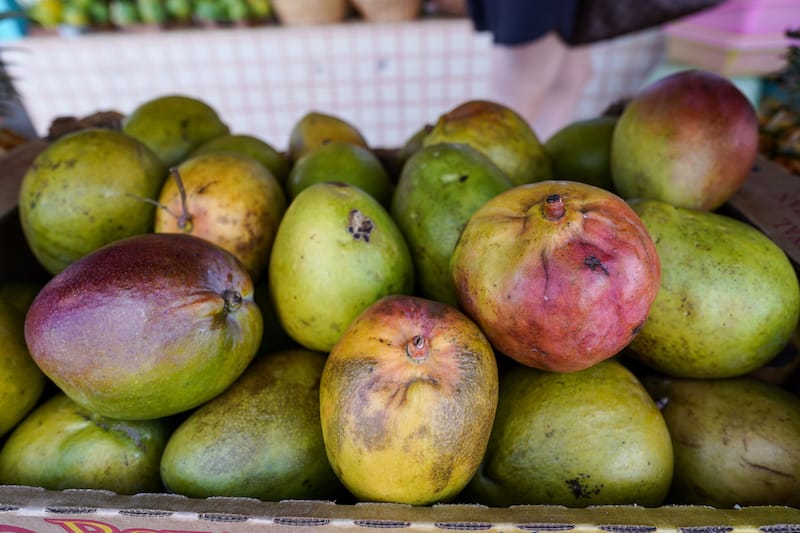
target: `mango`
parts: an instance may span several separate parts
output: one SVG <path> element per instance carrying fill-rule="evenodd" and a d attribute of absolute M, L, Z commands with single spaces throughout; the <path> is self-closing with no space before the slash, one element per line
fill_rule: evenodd
<path fill-rule="evenodd" d="M 141 103 L 125 116 L 122 123 L 122 130 L 127 134 L 139 140 L 156 153 L 166 167 L 174 166 L 186 158 L 191 151 L 210 140 L 230 133 L 230 129 L 215 109 L 202 99 L 184 94 L 167 94 L 150 99 Z"/>
<path fill-rule="evenodd" d="M 629 100 L 617 122 L 611 143 L 611 171 L 615 191 L 625 199 L 643 198 L 660 200 L 681 207 L 712 211 L 724 204 L 739 188 L 750 173 L 758 151 L 758 122 L 755 108 L 731 80 L 713 72 L 691 68 L 657 80 L 644 87 Z"/>
<path fill-rule="evenodd" d="M 86 488 L 107 490 L 122 494 L 134 494 L 142 492 L 159 492 L 163 490 L 159 470 L 160 458 L 172 428 L 171 422 L 167 419 L 132 421 L 107 418 L 81 407 L 59 391 L 31 412 L 10 435 L 0 451 L 0 483 L 36 486 L 53 490 Z"/>
<path fill-rule="evenodd" d="M 302 190 L 315 183 L 328 181 L 348 183 L 364 190 L 377 199 L 383 206 L 388 207 L 394 187 L 385 168 L 379 158 L 371 150 L 355 144 L 339 141 L 330 141 L 306 153 L 295 162 L 286 181 L 285 189 L 291 202 Z"/>
<path fill-rule="evenodd" d="M 388 211 L 370 194 L 355 186 L 338 182 L 321 182 L 304 189 L 290 204 L 279 226 L 273 246 L 268 273 L 270 291 L 280 323 L 289 336 L 302 346 L 315 351 L 328 352 L 359 313 L 382 297 L 391 294 L 410 294 L 414 286 L 414 267 L 406 241 Z"/>
<path fill-rule="evenodd" d="M 660 506 L 667 497 L 673 475 L 673 450 L 667 426 L 655 402 L 635 375 L 617 360 L 607 360 L 583 370 L 570 373 L 552 373 L 516 364 L 505 368 L 500 377 L 500 394 L 496 418 L 486 453 L 479 470 L 465 491 L 464 499 L 486 505 L 502 507 L 519 504 L 541 504 L 574 507 L 632 504 L 648 507 Z"/>
<path fill-rule="evenodd" d="M 545 181 L 513 187 L 491 198 L 470 217 L 455 246 L 450 262 L 450 268 L 460 306 L 483 330 L 498 351 L 521 363 L 544 370 L 566 372 L 581 370 L 616 355 L 635 338 L 646 321 L 659 289 L 661 270 L 659 255 L 643 223 L 625 201 L 605 189 L 574 181 Z"/>
<path fill-rule="evenodd" d="M 614 190 L 611 171 L 611 145 L 617 117 L 609 116 L 602 116 L 577 121 L 567 124 L 547 139 L 543 146 L 549 157 L 553 168 L 553 180 L 572 180 L 590 184 L 610 191 Z"/>
<path fill-rule="evenodd" d="M 198 155 L 207 153 L 230 152 L 251 157 L 266 167 L 281 184 L 285 183 L 290 170 L 290 162 L 287 155 L 277 150 L 273 145 L 254 135 L 229 133 L 213 138 L 194 149 L 186 157 L 187 159 Z"/>
<path fill-rule="evenodd" d="M 265 275 L 275 234 L 286 207 L 287 202 L 281 185 L 269 170 L 252 157 L 229 152 L 209 152 L 191 157 L 172 169 L 172 179 L 166 180 L 157 198 L 161 208 L 155 212 L 154 231 L 158 233 L 185 233 L 206 239 L 233 254 L 247 269 L 253 281 L 257 282 Z"/>
<path fill-rule="evenodd" d="M 468 144 L 482 153 L 500 168 L 515 185 L 548 180 L 553 178 L 551 161 L 542 144 L 529 124 L 517 113 L 512 109 L 496 102 L 484 100 L 468 100 L 440 115 L 422 141 L 424 146 L 447 142 Z"/>
<path fill-rule="evenodd" d="M 334 471 L 359 501 L 379 501 L 423 505 L 452 500 L 464 488 L 476 471 L 485 451 L 497 407 L 498 389 L 498 370 L 492 347 L 480 330 L 469 318 L 452 306 L 409 295 L 391 295 L 380 299 L 362 312 L 342 336 L 328 356 L 320 384 L 320 416 L 326 453 Z"/>
<path fill-rule="evenodd" d="M 291 129 L 288 144 L 288 152 L 290 160 L 293 165 L 305 154 L 329 142 L 346 142 L 365 148 L 369 148 L 368 142 L 358 127 L 342 117 L 329 113 L 317 111 L 309 111 L 298 119 Z"/>
<path fill-rule="evenodd" d="M 263 329 L 262 315 L 253 300 L 252 281 L 243 265 L 230 253 L 204 239 L 185 234 L 145 234 L 124 239 L 107 245 L 73 264 L 48 282 L 33 300 L 25 320 L 25 341 L 35 362 L 67 396 L 85 409 L 106 417 L 127 420 L 153 419 L 177 414 L 196 407 L 222 392 L 242 374 L 259 348 Z"/>
<path fill-rule="evenodd" d="M 768 363 L 789 343 L 800 318 L 800 290 L 796 273 L 785 253 L 765 235 L 750 225 L 722 214 L 678 207 L 660 200 L 632 200 L 630 204 L 651 235 L 662 261 L 662 281 L 647 322 L 629 346 L 632 356 L 652 368 L 676 377 L 721 378 L 744 375 Z"/>
<path fill-rule="evenodd" d="M 36 258 L 50 274 L 56 274 L 75 261 L 106 244 L 127 237 L 152 231 L 155 206 L 151 203 L 155 200 L 167 174 L 166 168 L 155 153 L 138 140 L 124 133 L 110 129 L 93 128 L 78 131 L 61 137 L 51 143 L 34 161 L 22 179 L 19 201 L 19 216 L 26 241 Z"/>
<path fill-rule="evenodd" d="M 6 434 L 30 412 L 38 402 L 45 388 L 46 378 L 29 353 L 24 339 L 24 322 L 26 309 L 19 309 L 4 298 L 0 298 L 0 437 Z"/>
<path fill-rule="evenodd" d="M 391 201 L 390 212 L 407 241 L 414 260 L 418 294 L 451 305 L 457 305 L 455 286 L 449 269 L 450 259 L 461 232 L 472 214 L 488 200 L 513 186 L 510 179 L 493 163 L 479 151 L 465 144 L 441 143 L 419 148 L 404 165 Z"/>
<path fill-rule="evenodd" d="M 725 508 L 740 506 L 775 505 L 800 506 L 800 398 L 776 385 L 765 383 L 751 377 L 719 379 L 699 379 L 675 378 L 653 375 L 642 379 L 654 398 L 663 405 L 662 412 L 672 439 L 675 459 L 674 476 L 669 499 L 671 503 L 705 505 Z"/>
<path fill-rule="evenodd" d="M 168 441 L 162 457 L 160 469 L 163 481 L 169 491 L 193 497 L 228 496 L 248 497 L 271 501 L 287 499 L 333 499 L 340 490 L 340 485 L 328 462 L 323 443 L 319 411 L 319 384 L 327 354 L 300 349 L 275 352 L 259 357 L 231 387 L 196 410 L 179 425 Z"/>

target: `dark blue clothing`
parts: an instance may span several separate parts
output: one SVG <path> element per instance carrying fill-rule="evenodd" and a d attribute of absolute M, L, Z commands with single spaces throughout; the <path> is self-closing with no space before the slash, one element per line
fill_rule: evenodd
<path fill-rule="evenodd" d="M 495 43 L 506 45 L 521 45 L 539 38 L 552 31 L 558 33 L 564 41 L 569 41 L 572 32 L 578 0 L 468 0 L 469 13 L 476 30 L 491 32 Z"/>

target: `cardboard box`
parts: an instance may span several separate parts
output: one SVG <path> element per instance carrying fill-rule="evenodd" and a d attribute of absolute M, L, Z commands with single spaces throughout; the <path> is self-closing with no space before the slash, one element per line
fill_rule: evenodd
<path fill-rule="evenodd" d="M 800 268 L 800 176 L 793 176 L 781 166 L 763 157 L 759 157 L 749 178 L 727 204 L 734 214 L 752 224 L 768 236 L 783 249 L 794 264 L 796 269 Z"/>
<path fill-rule="evenodd" d="M 701 38 L 696 32 L 672 31 L 667 37 L 666 48 L 667 57 L 673 62 L 712 71 L 724 76 L 734 77 L 739 76 L 759 76 L 779 71 L 785 64 L 786 48 L 780 40 L 742 37 L 734 39 L 710 33 Z"/>
<path fill-rule="evenodd" d="M 700 25 L 713 29 L 740 34 L 765 34 L 782 35 L 786 29 L 796 23 L 800 14 L 800 4 L 794 0 L 727 0 L 718 5 L 681 19 L 681 23 Z"/>
<path fill-rule="evenodd" d="M 673 22 L 665 27 L 667 55 L 672 61 L 711 70 L 726 76 L 759 75 L 775 72 L 785 66 L 787 46 L 796 42 L 789 39 L 784 32 L 800 21 L 800 3 L 795 0 L 729 0 L 719 5 Z"/>
<path fill-rule="evenodd" d="M 562 532 L 649 533 L 659 531 L 685 533 L 800 533 L 800 510 L 782 507 L 754 507 L 725 510 L 696 506 L 648 508 L 629 506 L 602 506 L 580 509 L 551 506 L 518 506 L 501 509 L 474 505 L 445 504 L 425 507 L 376 503 L 339 505 L 332 502 L 308 501 L 264 502 L 250 499 L 232 498 L 189 499 L 181 496 L 149 494 L 121 496 L 102 491 L 74 490 L 54 492 L 36 488 L 0 486 L 0 532 L 29 533 L 69 532 L 76 533 L 245 533 L 260 531 L 321 531 L 326 530 L 366 532 L 378 530 L 429 531 L 495 531 Z"/>
<path fill-rule="evenodd" d="M 106 491 L 88 490 L 51 491 L 36 487 L 0 486 L 0 533 L 227 533 L 325 531 L 331 530 L 363 532 L 381 530 L 426 531 L 555 532 L 656 533 L 800 533 L 800 509 L 776 506 L 722 509 L 700 506 L 666 506 L 655 508 L 632 506 L 598 506 L 583 509 L 534 505 L 494 508 L 477 505 L 446 504 L 424 507 L 376 503 L 343 504 L 325 501 L 295 501 L 267 502 L 243 498 L 222 498 L 195 499 L 166 494 L 117 495 Z M 800 258 L 800 180 L 777 165 L 760 158 L 749 180 L 732 201 L 731 207 L 752 221 L 780 244 L 798 264 Z M 0 279 L 30 279 L 44 276 L 24 242 L 16 208 L 19 186 L 26 170 L 44 144 L 37 142 L 13 151 L 0 160 L 0 245 L 5 252 L 0 267 Z"/>

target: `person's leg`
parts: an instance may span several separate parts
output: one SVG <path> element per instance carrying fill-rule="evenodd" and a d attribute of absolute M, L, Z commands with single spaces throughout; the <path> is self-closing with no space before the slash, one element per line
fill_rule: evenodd
<path fill-rule="evenodd" d="M 551 87 L 559 76 L 560 70 L 567 53 L 566 47 L 555 33 L 549 33 L 527 44 L 512 45 L 495 44 L 492 51 L 492 75 L 491 92 L 493 100 L 509 107 L 517 112 L 534 127 L 538 114 L 545 104 Z"/>
<path fill-rule="evenodd" d="M 468 0 L 469 11 L 477 31 L 492 31 L 493 37 L 491 95 L 494 100 L 513 109 L 529 122 L 542 141 L 570 119 L 591 76 L 591 59 L 588 48 L 570 48 L 562 38 L 571 32 L 578 0 L 560 0 L 531 2 L 527 0 Z"/>
<path fill-rule="evenodd" d="M 532 125 L 540 140 L 544 142 L 554 133 L 572 121 L 585 89 L 592 77 L 593 73 L 590 47 L 577 47 L 565 48 L 559 70 L 553 81 L 548 87 L 542 98 L 543 103 L 535 112 Z"/>

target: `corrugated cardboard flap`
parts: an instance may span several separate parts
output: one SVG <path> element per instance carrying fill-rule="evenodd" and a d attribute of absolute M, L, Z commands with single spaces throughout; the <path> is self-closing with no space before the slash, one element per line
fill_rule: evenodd
<path fill-rule="evenodd" d="M 782 248 L 795 265 L 800 266 L 800 176 L 793 175 L 776 163 L 760 156 L 749 177 L 733 197 L 729 199 L 728 205 L 741 216 L 763 232 Z"/>
<path fill-rule="evenodd" d="M 554 506 L 516 506 L 502 509 L 475 505 L 444 504 L 425 507 L 379 503 L 362 503 L 347 505 L 321 501 L 297 501 L 265 502 L 253 499 L 220 497 L 201 499 L 165 494 L 143 494 L 123 497 L 106 491 L 86 490 L 51 491 L 32 487 L 0 486 L 0 531 L 28 532 L 119 533 L 176 532 L 244 532 L 335 528 L 340 530 L 401 529 L 407 531 L 438 530 L 461 531 L 507 531 L 570 532 L 599 531 L 610 533 L 649 533 L 657 531 L 676 531 L 682 533 L 723 533 L 743 531 L 767 533 L 800 533 L 800 509 L 781 507 L 753 507 L 737 509 L 718 509 L 695 506 L 668 506 L 657 508 L 646 508 L 635 506 L 601 506 L 579 509 Z"/>

